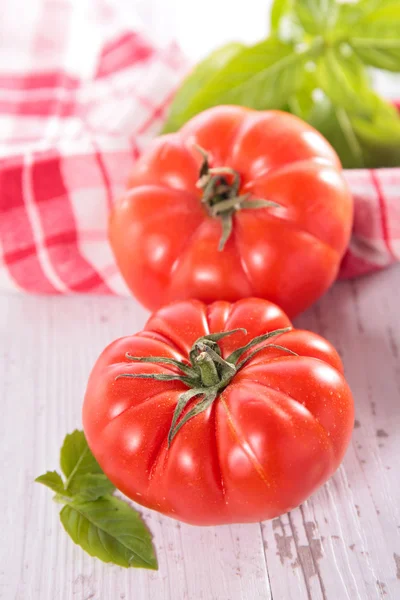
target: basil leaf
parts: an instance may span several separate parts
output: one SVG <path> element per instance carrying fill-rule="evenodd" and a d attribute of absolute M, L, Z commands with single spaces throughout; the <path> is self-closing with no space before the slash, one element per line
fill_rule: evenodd
<path fill-rule="evenodd" d="M 316 77 L 314 72 L 307 72 L 304 78 L 302 87 L 293 95 L 288 99 L 288 103 L 285 109 L 305 121 L 309 122 L 312 117 L 315 108 L 318 104 L 316 98 L 318 98 Z M 319 91 L 320 98 L 326 96 L 320 91 Z"/>
<path fill-rule="evenodd" d="M 245 45 L 238 43 L 230 43 L 218 49 L 209 55 L 207 58 L 200 62 L 186 78 L 183 84 L 175 95 L 174 99 L 170 107 L 167 120 L 163 128 L 163 133 L 173 132 L 180 128 L 182 124 L 181 114 L 182 108 L 189 104 L 193 96 L 197 94 L 201 87 L 236 55 Z"/>
<path fill-rule="evenodd" d="M 274 33 L 278 33 L 283 18 L 289 14 L 293 8 L 294 2 L 293 0 L 274 0 L 271 9 L 270 23 L 271 31 Z"/>
<path fill-rule="evenodd" d="M 36 478 L 35 481 L 44 485 L 48 487 L 58 494 L 66 494 L 63 481 L 60 475 L 55 471 L 47 471 L 46 473 Z"/>
<path fill-rule="evenodd" d="M 278 36 L 282 41 L 293 41 L 297 42 L 306 39 L 309 35 L 318 36 L 335 27 L 337 21 L 340 13 L 338 4 L 336 0 L 301 0 L 301 2 L 294 0 L 275 0 L 271 10 L 271 18 L 270 22 L 272 32 Z"/>
<path fill-rule="evenodd" d="M 303 118 L 325 135 L 337 151 L 345 168 L 380 167 L 384 158 L 387 166 L 399 163 L 397 133 L 400 119 L 373 91 L 365 65 L 396 72 L 400 72 L 400 0 L 359 0 L 355 2 L 341 2 L 334 0 L 274 0 L 271 11 L 272 37 L 251 47 L 241 47 L 225 61 L 220 69 L 212 69 L 212 55 L 202 77 L 202 72 L 193 71 L 192 78 L 177 98 L 172 128 L 168 123 L 167 130 L 175 129 L 199 112 L 217 104 L 237 104 L 256 109 L 285 109 Z"/>
<path fill-rule="evenodd" d="M 74 476 L 67 490 L 59 473 L 55 471 L 48 472 L 36 478 L 35 481 L 48 487 L 61 497 L 78 497 L 82 500 L 95 500 L 103 496 L 111 494 L 115 491 L 115 487 L 105 474 L 87 474 Z"/>
<path fill-rule="evenodd" d="M 318 61 L 316 77 L 320 87 L 330 99 L 335 106 L 352 111 L 358 110 L 361 115 L 370 116 L 376 109 L 376 97 L 371 88 L 364 68 L 361 62 L 350 49 L 348 54 L 343 51 L 349 49 L 345 47 L 343 48 L 328 48 Z"/>
<path fill-rule="evenodd" d="M 102 471 L 99 465 L 90 450 L 83 432 L 76 430 L 73 433 L 66 436 L 61 450 L 60 459 L 61 467 L 68 480 L 64 483 L 61 476 L 56 471 L 48 472 L 34 480 L 45 485 L 61 496 L 78 496 L 82 499 L 87 500 L 95 500 L 100 497 L 112 493 L 116 488 Z"/>
<path fill-rule="evenodd" d="M 333 28 L 337 21 L 339 14 L 339 6 L 336 0 L 302 0 L 294 3 L 294 11 L 305 31 L 310 34 L 316 35 L 320 35 Z"/>
<path fill-rule="evenodd" d="M 357 0 L 357 3 L 349 3 L 348 5 L 353 7 L 359 11 L 363 16 L 367 16 L 371 13 L 376 11 L 378 9 L 383 6 L 387 6 L 398 3 L 398 0 Z"/>
<path fill-rule="evenodd" d="M 366 24 L 374 22 L 378 23 L 387 20 L 388 10 L 392 15 L 397 13 L 399 5 L 398 0 L 360 0 L 357 2 L 350 2 L 338 3 L 339 10 L 339 14 L 335 30 L 342 29 L 350 25 L 357 28 L 362 31 Z M 347 32 L 351 33 L 352 29 L 347 28 Z"/>
<path fill-rule="evenodd" d="M 110 495 L 116 487 L 108 480 L 90 451 L 83 432 L 77 430 L 66 436 L 61 451 L 60 460 L 63 471 L 68 480 L 64 483 L 60 474 L 54 471 L 39 476 L 35 481 L 43 484 L 56 492 L 54 500 L 65 505 L 60 513 L 60 519 L 65 529 L 74 541 L 92 556 L 97 557 L 106 562 L 110 562 L 125 567 L 139 567 L 157 570 L 157 561 L 155 556 L 150 533 L 137 512 L 123 501 Z"/>
<path fill-rule="evenodd" d="M 374 168 L 396 166 L 400 165 L 400 119 L 395 107 L 376 97 L 377 111 L 369 118 L 362 118 L 356 113 L 334 105 L 320 90 L 315 90 L 315 82 L 310 74 L 307 80 L 308 87 L 304 87 L 289 99 L 287 109 L 308 122 L 322 133 L 335 149 L 339 156 L 344 168 Z"/>
<path fill-rule="evenodd" d="M 357 136 L 349 113 L 343 108 L 335 107 L 331 107 L 330 128 L 334 127 L 337 130 L 331 134 L 327 133 L 331 138 L 332 142 L 340 157 L 344 168 L 361 168 L 366 167 L 363 149 Z M 325 128 L 321 127 L 322 131 Z"/>
<path fill-rule="evenodd" d="M 76 430 L 65 437 L 63 445 L 61 449 L 60 458 L 60 463 L 62 471 L 67 478 L 66 487 L 68 488 L 73 478 L 79 475 L 83 475 L 88 473 L 99 474 L 103 473 L 100 467 L 92 453 L 88 445 L 83 431 Z"/>
<path fill-rule="evenodd" d="M 393 31 L 400 18 L 400 4 L 398 0 L 362 0 L 359 3 L 359 8 L 362 12 L 362 16 L 359 22 L 361 30 L 365 26 L 369 26 L 371 25 L 376 28 L 383 27 L 386 31 L 390 30 Z"/>
<path fill-rule="evenodd" d="M 90 473 L 83 475 L 78 475 L 73 478 L 68 488 L 68 493 L 74 496 L 78 496 L 83 500 L 96 500 L 101 497 L 106 495 L 111 494 L 115 491 L 115 487 L 105 474 L 95 474 Z"/>
<path fill-rule="evenodd" d="M 302 66 L 307 56 L 307 52 L 295 52 L 292 46 L 275 39 L 271 38 L 250 47 L 246 47 L 239 52 L 203 86 L 191 97 L 190 101 L 180 106 L 180 112 L 179 119 L 174 122 L 176 128 L 201 111 L 220 104 L 234 104 L 246 106 L 255 109 L 279 108 L 284 105 L 288 97 L 299 85 L 303 72 Z"/>
<path fill-rule="evenodd" d="M 321 98 L 314 106 L 308 121 L 312 125 L 322 133 L 335 149 L 340 158 L 344 168 L 363 168 L 365 164 L 363 149 L 354 130 L 349 113 L 343 108 L 336 107 L 326 98 Z"/>
<path fill-rule="evenodd" d="M 326 139 L 330 142 L 338 154 L 344 167 L 347 168 L 361 168 L 364 164 L 364 155 L 360 144 L 351 124 L 347 112 L 343 109 L 337 109 L 317 85 L 316 73 L 310 72 L 306 76 L 303 87 L 293 96 L 288 101 L 287 109 L 309 123 L 323 134 Z"/>
<path fill-rule="evenodd" d="M 358 56 L 364 63 L 376 68 L 396 72 L 400 72 L 400 38 L 397 40 L 365 38 L 354 38 L 349 41 L 352 47 Z"/>
<path fill-rule="evenodd" d="M 360 2 L 356 3 L 345 3 L 339 5 L 339 13 L 337 21 L 334 29 L 334 33 L 339 37 L 346 39 L 352 31 L 354 27 L 360 20 L 365 14 L 365 8 L 363 11 L 360 7 Z"/>
<path fill-rule="evenodd" d="M 359 57 L 364 63 L 377 68 L 396 72 L 400 72 L 400 2 L 380 0 L 379 2 L 368 2 L 369 10 L 366 6 L 364 16 L 354 24 L 350 32 L 350 37 L 349 42 Z"/>
<path fill-rule="evenodd" d="M 354 130 L 363 148 L 366 166 L 372 168 L 396 167 L 400 165 L 400 120 L 397 115 L 394 117 L 388 112 L 378 112 L 373 121 L 362 119 L 356 117 L 352 119 Z"/>
<path fill-rule="evenodd" d="M 74 542 L 80 546 L 89 554 L 100 559 L 105 562 L 110 562 L 125 567 L 139 567 L 151 569 L 157 569 L 157 564 L 150 533 L 137 512 L 120 499 L 113 497 L 108 497 L 89 502 L 76 501 L 70 502 L 61 510 L 60 517 L 63 526 Z"/>

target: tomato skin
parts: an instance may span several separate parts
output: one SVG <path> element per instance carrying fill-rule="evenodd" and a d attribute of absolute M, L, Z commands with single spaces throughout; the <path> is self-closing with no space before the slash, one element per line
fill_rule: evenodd
<path fill-rule="evenodd" d="M 159 137 L 135 165 L 130 177 L 128 191 L 117 202 L 110 218 L 109 239 L 119 268 L 130 289 L 142 304 L 152 310 L 171 302 L 184 299 L 197 298 L 207 303 L 219 300 L 233 301 L 250 296 L 266 298 L 281 306 L 291 317 L 307 308 L 326 291 L 336 278 L 341 260 L 349 241 L 353 216 L 353 201 L 341 172 L 339 159 L 327 141 L 316 131 L 293 115 L 277 111 L 260 112 L 236 106 L 219 106 L 197 115 L 177 133 Z M 195 143 L 208 151 L 212 167 L 229 166 L 237 171 L 241 178 L 240 193 L 277 202 L 281 207 L 238 210 L 233 217 L 233 232 L 222 251 L 218 250 L 221 233 L 221 220 L 210 216 L 201 201 L 202 193 L 196 186 L 202 159 Z"/>
<path fill-rule="evenodd" d="M 314 333 L 294 329 L 275 337 L 272 341 L 298 353 L 298 357 L 268 346 L 256 354 L 235 376 L 210 407 L 185 423 L 168 448 L 167 437 L 179 395 L 188 389 L 182 382 L 118 378 L 123 373 L 176 373 L 176 368 L 160 364 L 131 362 L 126 357 L 126 353 L 136 356 L 160 356 L 187 360 L 190 349 L 198 338 L 210 333 L 245 327 L 247 334 L 238 332 L 219 341 L 223 358 L 258 335 L 290 326 L 290 321 L 282 310 L 268 301 L 251 298 L 231 304 L 221 301 L 208 305 L 196 300 L 174 303 L 153 314 L 142 332 L 115 341 L 106 348 L 97 361 L 89 378 L 83 409 L 84 430 L 90 447 L 107 476 L 126 495 L 137 502 L 179 520 L 198 525 L 212 525 L 237 522 L 256 522 L 276 517 L 301 503 L 330 477 L 340 464 L 350 439 L 354 418 L 352 395 L 345 380 L 340 358 L 330 343 Z"/>

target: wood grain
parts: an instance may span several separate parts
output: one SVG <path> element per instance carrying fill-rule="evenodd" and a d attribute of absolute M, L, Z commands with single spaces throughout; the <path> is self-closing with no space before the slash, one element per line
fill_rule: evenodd
<path fill-rule="evenodd" d="M 333 342 L 341 353 L 356 402 L 356 423 L 352 443 L 342 467 L 320 491 L 292 513 L 262 524 L 202 528 L 190 527 L 144 509 L 142 512 L 154 536 L 160 567 L 158 572 L 119 569 L 89 558 L 68 539 L 58 520 L 58 506 L 52 503 L 50 491 L 32 482 L 36 475 L 58 466 L 58 452 L 65 433 L 80 425 L 81 403 L 89 370 L 102 348 L 114 338 L 140 329 L 148 315 L 131 299 L 87 297 L 0 297 L 0 390 L 2 413 L 0 421 L 1 491 L 0 522 L 1 539 L 0 598 L 8 600 L 230 600 L 397 600 L 400 596 L 400 491 L 399 468 L 400 446 L 400 323 L 399 312 L 400 266 L 357 281 L 339 283 L 311 310 L 297 319 L 297 325 L 320 333 Z"/>

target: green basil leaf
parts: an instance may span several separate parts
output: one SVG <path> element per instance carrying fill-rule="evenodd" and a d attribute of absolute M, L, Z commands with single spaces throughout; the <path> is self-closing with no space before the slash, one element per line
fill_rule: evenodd
<path fill-rule="evenodd" d="M 336 0 L 301 0 L 294 3 L 294 10 L 304 30 L 309 34 L 316 35 L 320 35 L 330 30 L 335 27 L 339 14 L 339 5 Z"/>
<path fill-rule="evenodd" d="M 396 72 L 400 72 L 400 2 L 392 0 L 367 0 L 359 3 L 358 7 L 362 12 L 360 18 L 353 22 L 349 31 L 349 43 L 362 61 L 366 64 L 377 68 Z"/>
<path fill-rule="evenodd" d="M 170 107 L 167 120 L 163 128 L 163 133 L 167 133 L 175 131 L 182 125 L 181 114 L 182 109 L 189 104 L 192 99 L 204 85 L 242 49 L 245 45 L 238 43 L 230 43 L 218 49 L 212 53 L 205 59 L 196 65 L 192 72 L 186 78 L 176 94 Z"/>
<path fill-rule="evenodd" d="M 336 29 L 339 29 L 347 27 L 347 31 L 351 33 L 353 28 L 363 31 L 365 27 L 374 23 L 378 26 L 386 21 L 388 25 L 388 15 L 392 16 L 398 14 L 398 10 L 399 4 L 398 0 L 360 0 L 357 2 L 347 2 L 339 4 L 339 14 Z M 347 26 L 351 25 L 351 29 Z"/>
<path fill-rule="evenodd" d="M 285 106 L 285 110 L 297 116 L 304 121 L 309 121 L 311 117 L 312 111 L 314 107 L 314 102 L 312 96 L 307 92 L 303 90 L 299 90 L 296 94 L 292 95 L 288 100 L 287 108 Z"/>
<path fill-rule="evenodd" d="M 360 20 L 365 14 L 365 8 L 363 11 L 360 7 L 360 2 L 356 3 L 346 3 L 339 5 L 339 13 L 337 21 L 335 27 L 335 33 L 342 37 L 347 37 L 349 33 L 351 33 L 354 27 Z"/>
<path fill-rule="evenodd" d="M 359 58 L 367 65 L 380 69 L 396 72 L 400 72 L 400 36 L 399 39 L 386 39 L 380 38 L 376 39 L 372 38 L 352 38 L 349 42 Z"/>
<path fill-rule="evenodd" d="M 352 120 L 354 130 L 363 148 L 366 166 L 371 168 L 396 167 L 400 166 L 400 119 L 398 115 L 391 114 L 391 111 L 380 111 L 375 117 L 373 121 L 363 119 L 355 117 Z"/>
<path fill-rule="evenodd" d="M 357 2 L 352 2 L 346 3 L 348 6 L 353 7 L 359 11 L 363 16 L 367 16 L 371 13 L 374 12 L 382 6 L 388 6 L 386 5 L 396 4 L 399 0 L 357 0 Z"/>
<path fill-rule="evenodd" d="M 317 100 L 318 94 L 314 95 L 318 87 L 315 74 L 313 71 L 308 71 L 305 75 L 302 87 L 294 94 L 289 98 L 285 110 L 294 114 L 303 120 L 309 122 L 316 108 L 319 104 Z M 320 97 L 327 98 L 320 90 L 319 93 Z"/>
<path fill-rule="evenodd" d="M 341 158 L 342 162 L 344 168 L 362 168 L 366 166 L 364 154 L 362 146 L 356 134 L 350 115 L 344 108 L 332 106 L 331 111 L 329 128 L 326 128 L 326 134 L 331 138 L 331 142 Z M 324 131 L 324 125 L 320 128 Z"/>
<path fill-rule="evenodd" d="M 375 10 L 365 10 L 357 20 L 353 22 L 349 34 L 350 38 L 354 38 L 366 40 L 374 40 L 374 43 L 386 40 L 398 41 L 400 28 L 400 1 L 392 2 L 386 2 L 383 0 L 376 5 Z"/>
<path fill-rule="evenodd" d="M 315 36 L 319 36 L 333 29 L 337 23 L 340 12 L 340 7 L 336 0 L 275 0 L 271 10 L 271 30 L 275 34 L 283 41 L 293 41 L 298 42 L 305 39 L 311 35 Z"/>
<path fill-rule="evenodd" d="M 294 97 L 290 98 L 287 108 L 293 113 L 307 121 L 322 133 L 335 149 L 339 156 L 344 168 L 374 168 L 400 166 L 400 117 L 395 107 L 376 97 L 377 111 L 369 118 L 362 118 L 356 113 L 334 105 L 321 91 L 313 89 L 312 80 L 308 88 L 303 87 Z"/>
<path fill-rule="evenodd" d="M 44 485 L 48 487 L 58 494 L 66 494 L 63 481 L 59 473 L 55 471 L 47 471 L 46 473 L 36 478 L 35 481 Z"/>
<path fill-rule="evenodd" d="M 63 445 L 61 449 L 60 458 L 60 463 L 62 471 L 67 478 L 66 487 L 68 487 L 73 478 L 79 475 L 83 475 L 88 473 L 99 474 L 103 473 L 101 468 L 89 448 L 83 431 L 76 430 L 65 437 Z"/>
<path fill-rule="evenodd" d="M 310 124 L 320 131 L 332 145 L 340 158 L 344 168 L 363 168 L 365 164 L 363 149 L 354 130 L 349 113 L 343 108 L 335 107 L 327 98 L 323 98 L 315 103 L 309 119 Z"/>
<path fill-rule="evenodd" d="M 41 483 L 51 489 L 57 494 L 62 497 L 77 497 L 82 500 L 95 500 L 106 495 L 111 494 L 115 491 L 115 487 L 105 474 L 94 474 L 90 473 L 83 475 L 77 475 L 73 477 L 67 491 L 59 473 L 55 471 L 49 472 L 34 479 L 36 482 Z"/>
<path fill-rule="evenodd" d="M 303 87 L 293 96 L 288 101 L 287 109 L 309 123 L 323 134 L 335 149 L 341 159 L 342 165 L 346 168 L 361 168 L 364 164 L 364 157 L 362 149 L 346 112 L 344 109 L 336 109 L 329 99 L 317 85 L 316 73 L 311 72 L 306 75 Z"/>
<path fill-rule="evenodd" d="M 88 473 L 84 475 L 78 475 L 73 478 L 68 488 L 68 493 L 87 501 L 94 500 L 106 495 L 111 494 L 115 491 L 115 487 L 105 474 L 98 474 Z"/>
<path fill-rule="evenodd" d="M 236 55 L 190 98 L 190 101 L 180 107 L 179 121 L 175 121 L 175 127 L 184 123 L 192 117 L 205 109 L 221 104 L 234 104 L 256 109 L 278 108 L 284 105 L 289 95 L 299 86 L 303 73 L 303 64 L 307 56 L 306 52 L 295 52 L 292 46 L 276 39 L 272 38 L 252 46 L 244 48 Z"/>
<path fill-rule="evenodd" d="M 319 87 L 323 90 L 335 106 L 351 111 L 357 110 L 361 115 L 370 116 L 376 109 L 376 97 L 372 90 L 362 63 L 354 53 L 346 47 L 340 48 L 328 48 L 318 60 L 316 75 Z M 345 54 L 344 50 L 348 50 Z"/>
<path fill-rule="evenodd" d="M 400 4 L 399 0 L 363 0 L 359 3 L 359 7 L 363 14 L 359 22 L 360 30 L 365 26 L 371 26 L 377 29 L 382 27 L 387 30 L 393 31 L 395 26 L 400 22 Z"/>
<path fill-rule="evenodd" d="M 306 42 L 308 44 L 310 36 L 306 34 L 305 28 L 299 15 L 297 0 L 275 0 L 271 12 L 271 31 L 281 42 L 299 44 Z M 307 15 L 302 14 L 303 18 Z M 300 7 L 300 13 L 302 12 Z"/>
<path fill-rule="evenodd" d="M 120 499 L 113 497 L 109 497 L 90 502 L 73 501 L 64 506 L 60 514 L 61 521 L 66 531 L 75 543 L 82 547 L 87 553 L 104 561 L 113 563 L 125 567 L 139 567 L 151 569 L 157 569 L 157 563 L 150 533 L 137 512 Z"/>
<path fill-rule="evenodd" d="M 286 16 L 293 10 L 294 0 L 274 0 L 271 8 L 270 19 L 270 28 L 273 33 L 278 33 L 282 22 L 282 19 Z"/>
<path fill-rule="evenodd" d="M 92 556 L 97 557 L 106 562 L 110 562 L 125 567 L 139 567 L 157 570 L 157 563 L 150 534 L 137 511 L 121 500 L 110 495 L 116 487 L 108 480 L 90 451 L 83 432 L 77 430 L 66 436 L 61 451 L 60 460 L 63 472 L 67 478 L 65 484 L 60 474 L 54 471 L 39 476 L 35 481 L 43 484 L 56 492 L 54 500 L 65 505 L 60 513 L 60 519 L 65 529 L 73 540 Z"/>

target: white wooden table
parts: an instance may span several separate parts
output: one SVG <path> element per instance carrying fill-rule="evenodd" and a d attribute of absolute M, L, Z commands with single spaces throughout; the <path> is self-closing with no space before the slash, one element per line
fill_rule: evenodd
<path fill-rule="evenodd" d="M 90 558 L 66 536 L 58 520 L 58 506 L 51 501 L 51 492 L 32 480 L 47 469 L 58 468 L 58 451 L 65 434 L 80 426 L 82 398 L 89 370 L 102 348 L 114 338 L 140 329 L 147 315 L 132 299 L 85 297 L 41 297 L 0 296 L 0 458 L 1 462 L 0 495 L 0 598 L 6 600 L 318 600 L 398 600 L 400 596 L 400 366 L 399 267 L 353 282 L 338 283 L 314 308 L 296 320 L 297 325 L 320 333 L 334 343 L 341 353 L 356 402 L 356 425 L 352 442 L 344 463 L 332 479 L 304 505 L 281 518 L 259 524 L 198 528 L 186 525 L 145 509 L 141 511 L 153 535 L 160 571 L 124 570 Z"/>

